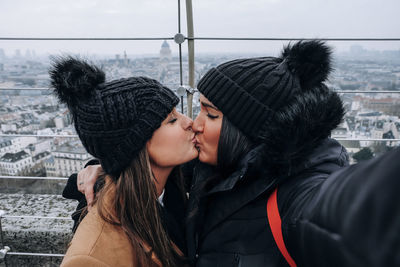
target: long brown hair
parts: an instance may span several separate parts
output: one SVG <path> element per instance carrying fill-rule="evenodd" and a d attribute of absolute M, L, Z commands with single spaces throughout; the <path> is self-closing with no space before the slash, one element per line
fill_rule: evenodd
<path fill-rule="evenodd" d="M 161 263 L 165 267 L 182 265 L 183 259 L 173 244 L 163 226 L 158 204 L 157 203 L 157 194 L 153 176 L 151 170 L 149 158 L 146 148 L 143 148 L 139 153 L 128 168 L 123 171 L 118 179 L 112 179 L 113 182 L 105 182 L 103 187 L 97 195 L 97 206 L 100 217 L 107 222 L 116 226 L 120 226 L 127 236 L 133 248 L 133 254 L 138 266 L 148 266 L 152 264 L 152 253 L 153 251 Z M 103 175 L 100 179 L 107 179 L 107 175 Z M 147 244 L 152 250 L 145 247 Z"/>

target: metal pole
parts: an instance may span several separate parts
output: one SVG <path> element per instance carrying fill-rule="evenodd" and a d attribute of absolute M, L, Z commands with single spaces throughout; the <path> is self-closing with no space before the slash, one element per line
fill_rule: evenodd
<path fill-rule="evenodd" d="M 32 256 L 49 257 L 63 257 L 66 255 L 62 254 L 58 254 L 42 253 L 37 253 L 21 252 L 9 252 L 8 255 L 25 256 Z"/>
<path fill-rule="evenodd" d="M 181 43 L 178 44 L 179 48 L 179 54 L 180 72 L 180 86 L 184 85 L 183 84 L 183 78 L 182 61 L 182 48 Z M 178 0 L 178 32 L 180 35 L 181 31 L 181 7 L 180 0 Z M 181 112 L 183 115 L 184 111 L 183 100 L 183 96 L 179 97 L 181 98 Z"/>
<path fill-rule="evenodd" d="M 195 68 L 194 61 L 194 41 L 193 39 L 194 35 L 193 20 L 193 16 L 192 1 L 190 0 L 186 0 L 186 8 L 187 24 L 188 38 L 192 38 L 188 40 L 188 57 L 189 79 L 188 83 L 191 88 L 195 88 L 195 71 L 194 66 Z M 192 101 L 193 103 L 193 93 L 191 92 L 187 92 L 187 115 L 191 118 L 193 118 Z"/>
<path fill-rule="evenodd" d="M 245 41 L 243 40 L 252 41 L 298 41 L 315 40 L 316 38 L 300 38 L 295 37 L 281 38 L 249 37 L 192 37 L 190 38 L 188 37 L 189 40 L 208 40 L 225 41 L 240 40 Z M 391 41 L 400 41 L 400 38 L 318 38 L 316 39 L 323 41 L 346 41 L 344 42 L 351 41 L 384 41 L 382 42 Z"/>
<path fill-rule="evenodd" d="M 4 256 L 4 263 L 5 267 L 8 267 L 7 260 L 7 253 L 9 249 L 9 247 L 5 247 L 4 240 L 2 225 L 2 218 L 5 213 L 5 211 L 1 210 L 0 211 L 0 226 L 1 242 L 1 247 L 4 251 L 5 255 Z"/>
<path fill-rule="evenodd" d="M 2 227 L 2 223 L 1 223 L 3 215 L 5 214 L 5 211 L 1 210 L 0 211 L 0 227 L 1 243 L 1 247 L 4 247 L 4 240 Z"/>
<path fill-rule="evenodd" d="M 125 38 L 126 37 L 110 38 L 95 37 L 85 38 L 69 38 L 65 37 L 61 38 L 45 37 L 41 38 L 35 37 L 27 37 L 29 38 L 22 37 L 0 37 L 1 42 L 2 41 L 55 41 L 131 41 L 162 40 L 171 40 L 174 38 L 172 37 L 137 37 L 129 38 L 131 37 Z"/>

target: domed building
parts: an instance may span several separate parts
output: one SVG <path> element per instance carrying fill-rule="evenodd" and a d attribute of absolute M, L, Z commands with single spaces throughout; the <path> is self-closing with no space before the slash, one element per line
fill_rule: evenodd
<path fill-rule="evenodd" d="M 160 62 L 163 63 L 168 63 L 170 62 L 172 58 L 171 51 L 170 47 L 166 40 L 165 39 L 161 46 L 160 53 Z"/>

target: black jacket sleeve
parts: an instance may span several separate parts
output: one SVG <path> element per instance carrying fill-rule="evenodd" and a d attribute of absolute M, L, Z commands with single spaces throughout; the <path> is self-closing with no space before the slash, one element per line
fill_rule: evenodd
<path fill-rule="evenodd" d="M 369 161 L 344 168 L 332 174 L 318 186 L 303 212 L 297 224 L 292 227 L 286 227 L 286 236 L 296 236 L 296 245 L 291 247 L 295 253 L 299 266 L 400 266 L 400 147 L 380 157 L 376 158 Z"/>

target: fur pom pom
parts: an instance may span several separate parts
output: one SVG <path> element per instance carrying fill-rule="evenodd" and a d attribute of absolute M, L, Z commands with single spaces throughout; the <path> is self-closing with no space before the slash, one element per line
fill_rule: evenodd
<path fill-rule="evenodd" d="M 105 82 L 105 73 L 97 67 L 84 61 L 69 56 L 65 57 L 54 58 L 52 65 L 49 71 L 52 86 L 56 95 L 57 95 L 61 102 L 66 103 L 69 107 L 78 101 L 87 99 L 96 86 Z"/>
<path fill-rule="evenodd" d="M 307 90 L 319 85 L 326 80 L 331 70 L 331 48 L 321 41 L 315 40 L 310 41 L 300 41 L 292 45 L 290 44 L 283 49 L 281 58 L 286 60 L 289 68 L 291 72 L 299 77 L 300 83 L 303 90 Z"/>

